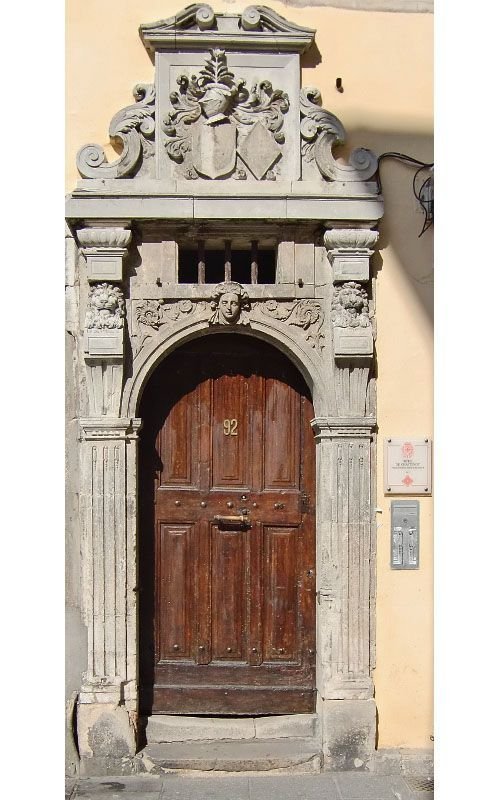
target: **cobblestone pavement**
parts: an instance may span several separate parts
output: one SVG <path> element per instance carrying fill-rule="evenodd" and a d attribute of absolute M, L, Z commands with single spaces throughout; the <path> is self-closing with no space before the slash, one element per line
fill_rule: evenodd
<path fill-rule="evenodd" d="M 143 775 L 128 777 L 110 777 L 69 780 L 66 785 L 66 800 L 433 800 L 433 785 L 426 779 L 396 775 L 386 776 L 344 772 L 346 773 L 256 775 L 217 775 L 167 774 L 163 776 Z"/>

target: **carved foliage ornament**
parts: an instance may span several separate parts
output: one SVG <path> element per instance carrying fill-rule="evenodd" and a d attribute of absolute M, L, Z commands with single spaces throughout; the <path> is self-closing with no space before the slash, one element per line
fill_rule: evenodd
<path fill-rule="evenodd" d="M 175 324 L 179 319 L 190 316 L 196 311 L 201 312 L 205 310 L 207 304 L 203 301 L 199 302 L 195 305 L 191 300 L 186 299 L 171 303 L 167 303 L 162 299 L 156 300 L 148 299 L 142 301 L 136 305 L 135 312 L 135 318 L 139 332 L 139 337 L 136 343 L 135 354 L 137 355 L 144 345 L 146 339 L 150 337 L 163 326 Z"/>
<path fill-rule="evenodd" d="M 279 303 L 275 300 L 269 300 L 260 305 L 259 309 L 262 314 L 293 326 L 301 327 L 305 331 L 306 339 L 314 349 L 322 350 L 324 345 L 322 340 L 325 338 L 321 330 L 324 320 L 324 313 L 320 303 L 316 301 L 308 299 L 304 299 L 290 303 Z"/>
<path fill-rule="evenodd" d="M 353 282 L 346 282 L 346 283 L 334 286 L 332 306 L 332 323 L 334 327 L 348 328 L 370 327 L 370 323 L 368 301 L 368 296 L 366 291 L 359 283 Z"/>
<path fill-rule="evenodd" d="M 86 314 L 85 325 L 87 329 L 118 329 L 123 328 L 125 313 L 125 305 L 122 291 L 117 287 L 105 282 L 92 286 L 89 293 L 88 306 Z"/>
<path fill-rule="evenodd" d="M 117 140 L 123 147 L 122 154 L 115 162 L 109 163 L 102 147 L 96 144 L 89 144 L 80 149 L 77 155 L 77 167 L 82 176 L 88 178 L 119 178 L 130 174 L 140 163 L 140 159 L 148 159 L 154 155 L 155 111 L 155 88 L 153 84 L 136 84 L 133 93 L 136 103 L 120 111 L 112 118 L 109 129 L 109 135 L 112 142 Z"/>
<path fill-rule="evenodd" d="M 345 143 L 346 132 L 340 120 L 332 113 L 321 107 L 321 95 L 318 89 L 311 87 L 304 87 L 300 93 L 300 98 L 302 149 L 303 160 L 310 162 L 314 160 L 322 176 L 329 181 L 352 181 L 367 180 L 375 174 L 378 164 L 377 158 L 373 152 L 364 148 L 357 148 L 352 152 L 348 166 L 340 164 L 333 156 L 333 148 Z"/>
<path fill-rule="evenodd" d="M 281 154 L 281 146 L 285 138 L 282 131 L 284 114 L 289 110 L 289 98 L 282 90 L 274 90 L 271 83 L 266 80 L 258 81 L 248 90 L 243 79 L 237 79 L 228 68 L 226 54 L 222 49 L 210 50 L 210 55 L 199 75 L 188 76 L 183 73 L 177 80 L 179 90 L 171 93 L 170 100 L 174 110 L 167 115 L 163 122 L 162 128 L 166 136 L 165 149 L 170 158 L 179 163 L 189 161 L 187 177 L 202 176 L 212 178 L 226 176 L 235 171 L 237 153 L 258 180 L 264 177 Z M 241 169 L 238 177 L 246 177 Z"/>
<path fill-rule="evenodd" d="M 301 328 L 312 348 L 320 351 L 324 348 L 322 327 L 324 323 L 324 312 L 319 301 L 308 299 L 291 301 L 261 300 L 250 301 L 247 291 L 241 284 L 234 282 L 224 282 L 214 287 L 210 305 L 204 300 L 192 301 L 188 299 L 172 302 L 161 299 L 143 299 L 136 304 L 134 314 L 138 335 L 133 337 L 134 356 L 138 354 L 144 345 L 146 339 L 152 337 L 164 326 L 170 327 L 180 324 L 183 319 L 206 320 L 210 326 L 227 326 L 248 325 L 259 316 L 270 318 L 278 322 Z M 207 320 L 207 311 L 210 315 Z"/>

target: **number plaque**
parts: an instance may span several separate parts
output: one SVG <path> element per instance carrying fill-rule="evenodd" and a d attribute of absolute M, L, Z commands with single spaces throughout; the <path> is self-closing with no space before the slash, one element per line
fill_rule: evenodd
<path fill-rule="evenodd" d="M 237 427 L 238 429 L 238 420 L 234 418 L 232 419 L 224 419 L 223 424 L 223 432 L 225 436 L 237 436 L 238 434 Z"/>

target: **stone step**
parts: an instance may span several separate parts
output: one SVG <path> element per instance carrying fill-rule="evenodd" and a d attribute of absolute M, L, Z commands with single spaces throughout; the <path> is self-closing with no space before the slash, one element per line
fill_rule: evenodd
<path fill-rule="evenodd" d="M 151 773 L 176 770 L 192 770 L 238 772 L 249 771 L 274 771 L 279 770 L 307 772 L 319 772 L 321 767 L 321 746 L 309 738 L 288 739 L 223 741 L 149 744 L 139 754 L 144 770 Z"/>
<path fill-rule="evenodd" d="M 280 715 L 267 717 L 245 718 L 218 718 L 166 715 L 152 715 L 145 722 L 146 739 L 148 744 L 159 743 L 197 741 L 270 739 L 297 738 L 315 738 L 318 730 L 318 714 L 297 714 L 295 715 Z"/>

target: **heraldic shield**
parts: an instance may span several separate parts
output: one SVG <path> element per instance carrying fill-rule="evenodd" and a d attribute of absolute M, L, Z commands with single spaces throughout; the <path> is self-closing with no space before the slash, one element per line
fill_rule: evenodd
<path fill-rule="evenodd" d="M 222 177 L 229 174 L 234 170 L 236 162 L 236 126 L 228 120 L 223 120 L 215 124 L 198 124 L 193 131 L 192 147 L 193 157 L 193 166 L 199 174 L 212 179 Z"/>

